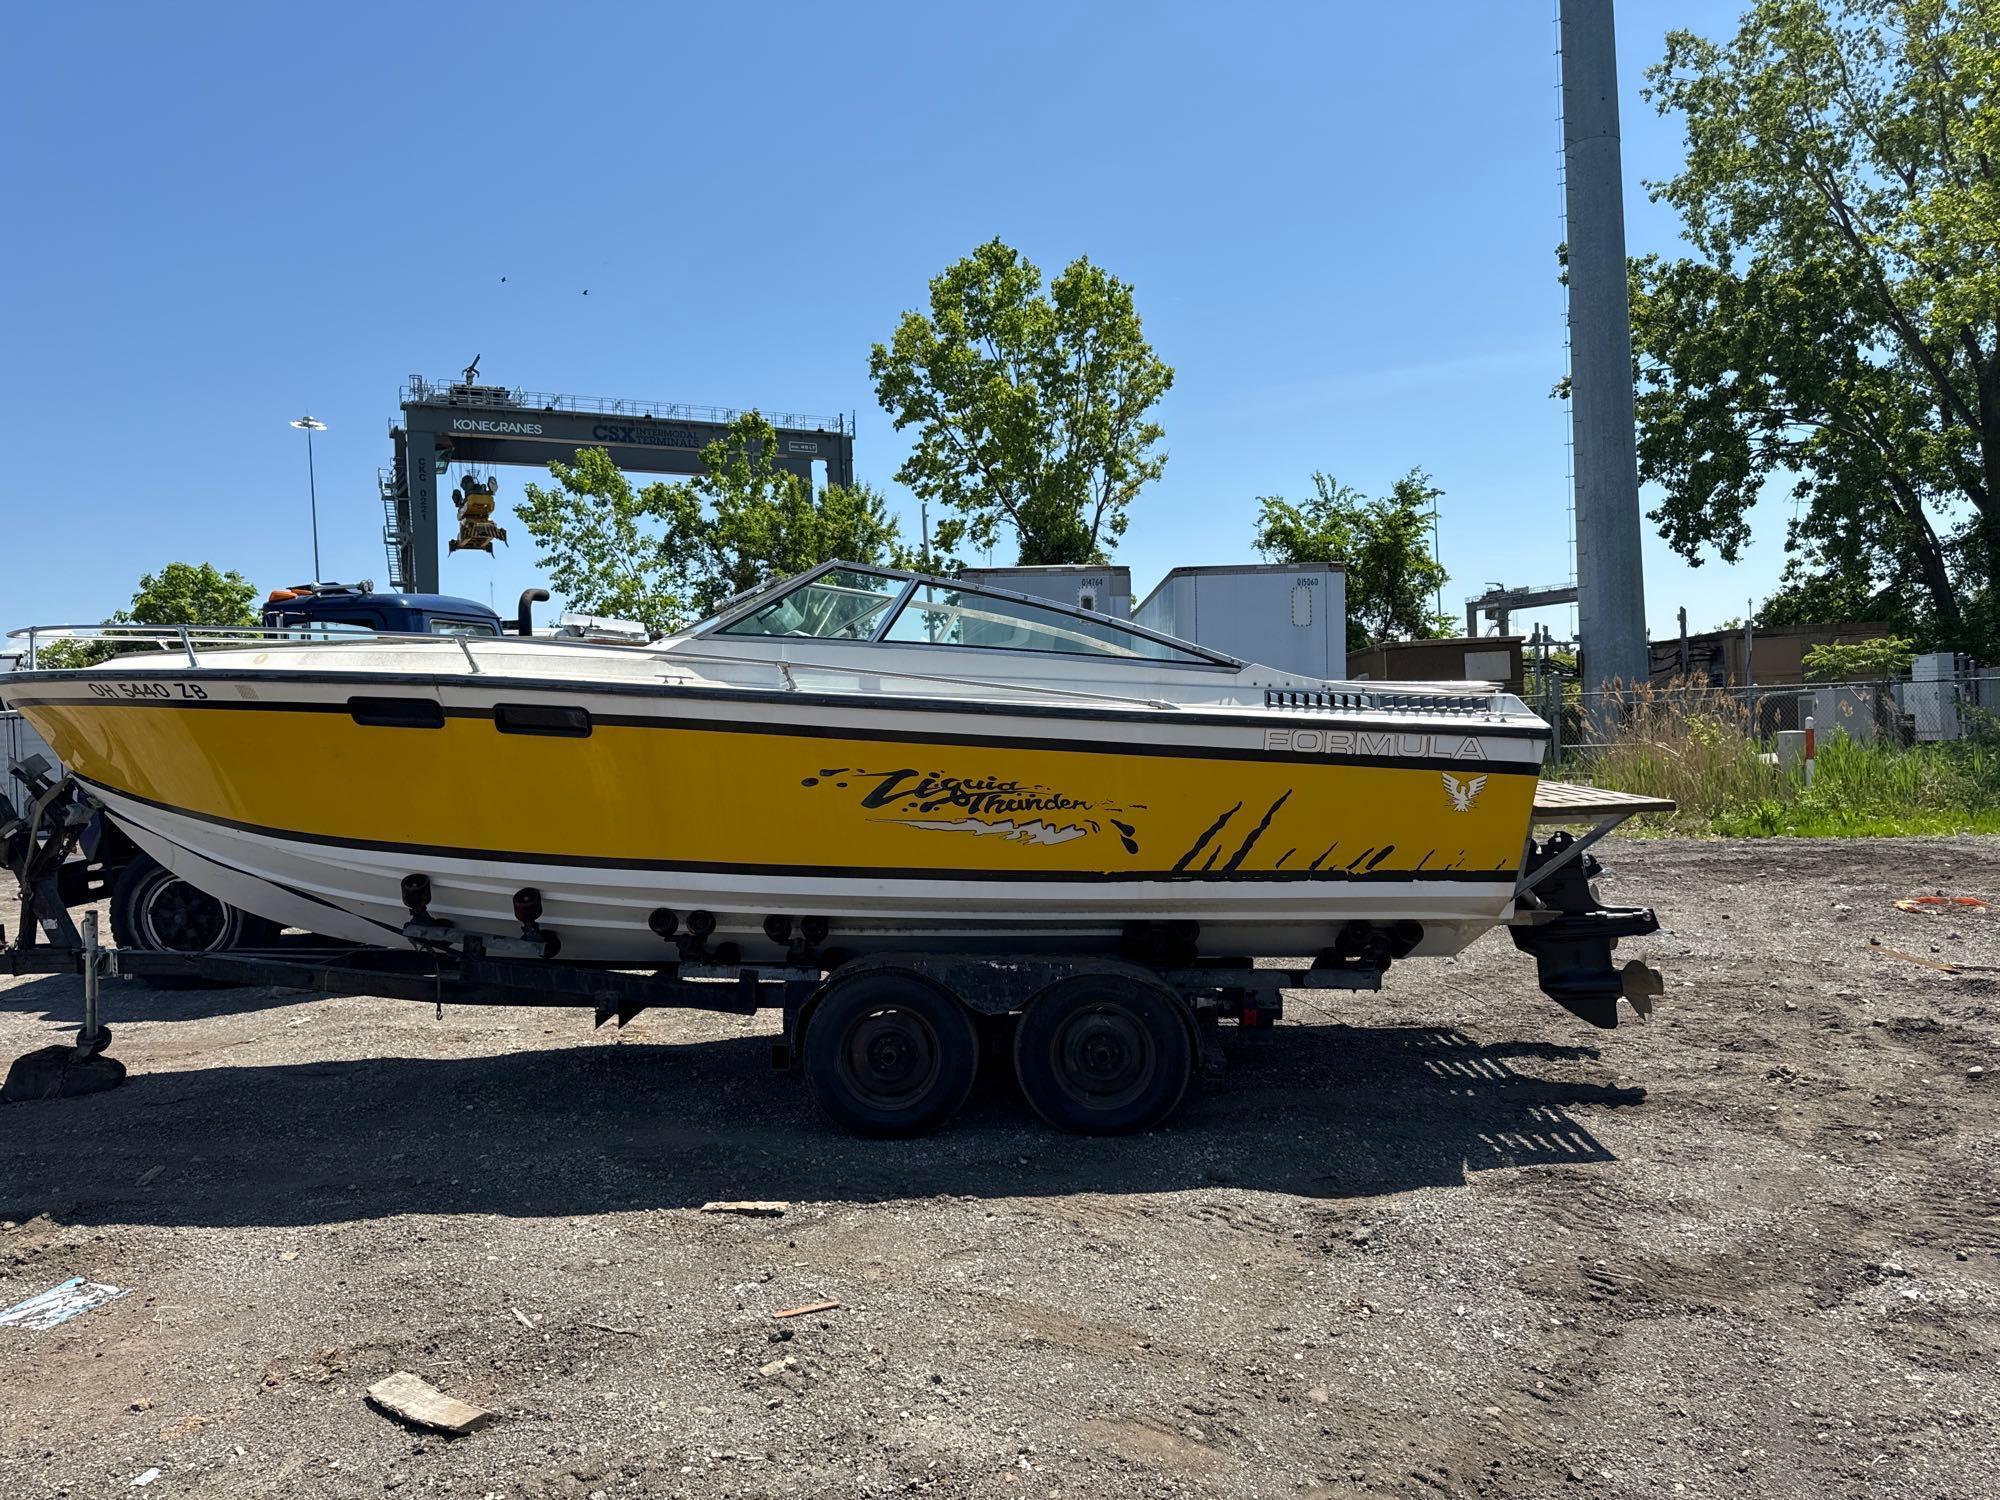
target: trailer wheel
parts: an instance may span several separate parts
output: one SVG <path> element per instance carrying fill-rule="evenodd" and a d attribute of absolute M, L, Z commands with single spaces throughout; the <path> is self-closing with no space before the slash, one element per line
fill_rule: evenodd
<path fill-rule="evenodd" d="M 1016 1033 L 1014 1055 L 1020 1085 L 1031 1106 L 1050 1124 L 1084 1134 L 1119 1134 L 1147 1129 L 1165 1120 L 1181 1102 L 1192 1076 L 1194 1055 L 1191 1027 L 1185 1004 L 1177 996 L 1121 975 L 1081 975 L 1054 983 L 1029 1002 Z"/>
<path fill-rule="evenodd" d="M 275 924 L 222 902 L 186 882 L 145 854 L 137 854 L 120 868 L 112 884 L 110 908 L 111 929 L 119 946 L 147 952 L 213 953 L 270 945 L 279 931 Z M 153 988 L 167 990 L 228 987 L 202 978 L 142 976 L 142 982 Z"/>
<path fill-rule="evenodd" d="M 807 1017 L 803 1050 L 808 1084 L 824 1113 L 846 1129 L 865 1136 L 910 1136 L 936 1129 L 958 1110 L 973 1085 L 978 1063 L 978 1039 L 970 1014 L 958 1000 L 915 974 L 897 970 L 878 970 L 831 982 Z"/>

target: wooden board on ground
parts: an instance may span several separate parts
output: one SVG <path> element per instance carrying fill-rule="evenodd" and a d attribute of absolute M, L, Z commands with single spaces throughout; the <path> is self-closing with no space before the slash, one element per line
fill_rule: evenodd
<path fill-rule="evenodd" d="M 469 1433 L 492 1422 L 495 1414 L 446 1395 L 411 1373 L 399 1370 L 368 1388 L 367 1397 L 377 1407 L 405 1422 L 453 1434 Z"/>
<path fill-rule="evenodd" d="M 837 1309 L 842 1305 L 836 1300 L 824 1300 L 773 1312 L 771 1316 L 775 1319 L 787 1319 Z"/>

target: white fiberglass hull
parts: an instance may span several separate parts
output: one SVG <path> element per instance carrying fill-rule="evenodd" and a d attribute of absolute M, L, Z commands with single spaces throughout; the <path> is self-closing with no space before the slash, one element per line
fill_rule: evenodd
<path fill-rule="evenodd" d="M 835 935 L 828 945 L 853 954 L 919 949 L 1115 951 L 1129 923 L 1194 920 L 1204 953 L 1308 956 L 1329 945 L 1344 922 L 1417 921 L 1425 928 L 1418 955 L 1453 954 L 1511 913 L 1514 873 L 1500 871 L 1491 882 L 1244 883 L 1170 886 L 1141 881 L 1048 882 L 882 879 L 761 874 L 752 883 L 735 874 L 598 868 L 429 855 L 421 863 L 432 885 L 430 913 L 468 931 L 494 936 L 518 935 L 511 900 L 525 886 L 542 893 L 544 927 L 561 935 L 563 959 L 651 966 L 675 956 L 644 920 L 656 908 L 712 911 L 718 922 L 712 942 L 735 942 L 746 960 L 776 960 L 785 952 L 763 934 L 763 918 L 772 911 L 826 916 Z M 147 853 L 206 892 L 281 924 L 357 945 L 398 946 L 407 914 L 398 897 L 401 878 L 413 868 L 409 854 L 289 840 L 220 826 L 98 789 L 94 792 Z"/>

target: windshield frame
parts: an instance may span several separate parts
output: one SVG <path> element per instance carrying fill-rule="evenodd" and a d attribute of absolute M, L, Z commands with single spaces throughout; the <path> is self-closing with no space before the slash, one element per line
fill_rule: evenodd
<path fill-rule="evenodd" d="M 1240 670 L 1247 662 L 1197 643 L 1176 638 L 1123 619 L 1019 592 L 937 575 L 834 559 L 758 588 L 745 590 L 723 603 L 716 613 L 688 629 L 688 634 L 702 639 L 811 641 L 828 640 L 841 645 L 879 645 L 946 650 L 959 653 L 974 651 L 1067 660 L 1178 669 L 1194 668 Z M 909 606 L 919 587 L 928 586 L 1023 604 L 1098 626 L 1109 625 L 1199 659 L 1185 660 L 1036 648 L 921 641 L 885 641 L 886 633 Z M 729 626 L 777 599 L 835 570 L 871 575 L 902 583 L 872 636 L 865 639 L 723 634 Z"/>

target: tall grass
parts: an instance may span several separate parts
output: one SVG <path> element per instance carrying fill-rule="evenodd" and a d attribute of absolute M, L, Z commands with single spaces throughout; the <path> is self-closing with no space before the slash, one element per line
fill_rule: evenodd
<path fill-rule="evenodd" d="M 1841 730 L 1820 738 L 1813 784 L 1807 786 L 1802 768 L 1775 765 L 1744 698 L 1700 684 L 1678 683 L 1630 692 L 1622 716 L 1602 730 L 1603 739 L 1575 769 L 1600 786 L 1670 798 L 1678 804 L 1678 812 L 1648 821 L 1652 831 L 1748 836 L 1839 836 L 2000 831 L 2000 747 L 1990 738 L 1903 747 L 1887 739 L 1855 740 Z"/>

